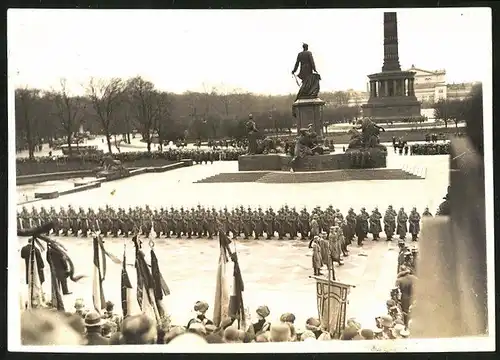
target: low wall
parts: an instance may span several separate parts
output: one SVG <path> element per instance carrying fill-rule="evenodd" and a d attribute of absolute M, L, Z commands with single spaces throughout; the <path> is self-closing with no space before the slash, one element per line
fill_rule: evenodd
<path fill-rule="evenodd" d="M 342 153 L 340 154 L 331 154 L 307 156 L 298 160 L 295 167 L 295 171 L 301 172 L 334 170 L 343 169 L 349 169 L 354 168 L 350 154 Z M 288 155 L 278 154 L 268 154 L 266 155 L 243 155 L 238 158 L 238 165 L 239 171 L 289 171 L 292 157 Z M 372 154 L 372 161 L 364 168 L 386 168 L 386 158 L 387 154 L 383 152 L 377 151 Z"/>
<path fill-rule="evenodd" d="M 40 183 L 48 181 L 66 180 L 74 178 L 94 177 L 95 175 L 94 170 L 81 170 L 77 171 L 71 171 L 51 173 L 42 174 L 26 175 L 16 176 L 16 185 L 26 185 Z M 192 161 L 182 160 L 179 162 L 171 163 L 160 166 L 141 167 L 129 168 L 131 176 L 152 172 L 157 173 L 165 172 L 183 167 L 192 165 Z M 123 177 L 111 178 L 107 179 L 103 178 L 95 180 L 98 182 L 115 180 Z"/>
<path fill-rule="evenodd" d="M 39 174 L 57 173 L 66 172 L 88 170 L 92 170 L 99 166 L 99 164 L 95 162 L 84 161 L 80 159 L 68 159 L 67 161 L 61 162 L 54 161 L 48 162 L 38 162 L 32 161 L 20 162 L 16 162 L 16 175 L 19 176 Z M 178 162 L 164 159 L 139 159 L 138 160 L 122 162 L 126 168 L 153 167 L 166 165 Z"/>
<path fill-rule="evenodd" d="M 29 175 L 22 175 L 16 177 L 16 185 L 25 185 L 50 181 L 65 180 L 73 178 L 77 178 L 90 177 L 95 175 L 93 170 L 79 170 L 75 171 L 70 171 L 50 173 L 45 173 Z"/>

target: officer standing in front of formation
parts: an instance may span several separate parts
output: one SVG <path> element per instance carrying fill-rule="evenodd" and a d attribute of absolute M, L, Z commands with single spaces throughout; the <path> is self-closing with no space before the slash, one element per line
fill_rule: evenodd
<path fill-rule="evenodd" d="M 382 232 L 381 223 L 382 216 L 379 211 L 377 207 L 375 207 L 375 208 L 370 216 L 369 222 L 370 226 L 370 233 L 372 233 L 374 241 L 378 241 L 380 232 Z"/>
<path fill-rule="evenodd" d="M 399 235 L 400 239 L 404 240 L 408 231 L 407 226 L 408 216 L 405 212 L 403 207 L 401 207 L 399 212 L 397 215 L 397 234 Z"/>
<path fill-rule="evenodd" d="M 316 276 L 321 276 L 322 274 L 320 270 L 322 265 L 321 249 L 319 243 L 319 236 L 314 236 L 314 237 L 310 242 L 308 247 L 313 249 L 312 260 L 313 274 Z"/>
<path fill-rule="evenodd" d="M 412 237 L 412 241 L 417 241 L 418 239 L 418 235 L 420 231 L 420 222 L 421 218 L 420 215 L 415 207 L 414 206 L 409 216 L 409 232 L 411 233 Z"/>
<path fill-rule="evenodd" d="M 58 287 L 61 287 L 63 295 L 68 295 L 72 293 L 69 291 L 68 286 L 67 279 L 69 275 L 69 269 L 67 261 L 61 253 L 57 251 L 53 250 L 50 245 L 47 249 L 46 259 L 50 263 L 51 261 L 55 269 L 55 273 Z"/>

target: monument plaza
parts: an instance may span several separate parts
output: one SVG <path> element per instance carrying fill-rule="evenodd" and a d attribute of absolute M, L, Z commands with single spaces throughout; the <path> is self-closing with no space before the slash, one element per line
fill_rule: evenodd
<path fill-rule="evenodd" d="M 427 205 L 434 214 L 448 185 L 448 156 L 401 156 L 388 152 L 387 168 L 424 168 L 425 178 L 414 180 L 351 181 L 328 183 L 276 184 L 254 183 L 195 183 L 200 180 L 221 173 L 237 172 L 237 161 L 216 162 L 212 165 L 196 165 L 160 174 L 147 174 L 105 183 L 100 188 L 24 205 L 47 208 L 72 205 L 76 210 L 80 207 L 97 209 L 106 205 L 124 208 L 147 205 L 153 209 L 176 207 L 189 209 L 198 205 L 219 209 L 240 206 L 265 209 L 271 206 L 276 210 L 286 204 L 299 210 L 305 206 L 310 211 L 316 206 L 326 207 L 332 205 L 345 214 L 351 206 L 357 213 L 362 206 L 370 212 L 376 205 L 382 213 L 390 204 L 397 210 L 403 206 L 407 212 L 416 207 L 421 214 Z M 237 240 L 233 242 L 239 257 L 245 288 L 244 297 L 245 303 L 253 317 L 257 307 L 264 304 L 269 306 L 271 313 L 270 320 L 276 320 L 283 312 L 294 312 L 300 325 L 308 318 L 317 315 L 315 280 L 308 277 L 312 274 L 310 249 L 306 248 L 309 240 Z M 161 239 L 155 240 L 155 250 L 160 261 L 161 270 L 171 291 L 164 301 L 174 323 L 183 324 L 189 320 L 193 304 L 199 300 L 205 300 L 212 306 L 214 300 L 216 271 L 219 251 L 218 239 Z M 394 284 L 397 264 L 397 241 L 386 242 L 382 232 L 382 241 L 372 242 L 370 236 L 361 249 L 353 244 L 344 265 L 335 267 L 337 280 L 353 285 L 348 300 L 347 317 L 356 317 L 361 323 L 372 324 L 375 317 L 385 313 L 385 302 Z M 92 303 L 92 238 L 54 237 L 67 248 L 75 264 L 75 272 L 89 277 L 68 285 L 73 294 L 64 296 L 66 308 L 71 309 L 76 298 L 82 298 L 89 307 Z M 103 284 L 105 298 L 120 304 L 120 266 L 109 261 L 106 278 Z M 105 238 L 107 251 L 118 257 L 122 256 L 125 242 L 129 261 L 133 264 L 134 248 L 129 238 Z M 17 186 L 18 198 L 46 189 L 64 186 L 64 181 Z M 27 292 L 24 283 L 24 265 L 20 264 L 19 283 L 25 297 Z M 135 281 L 135 269 L 131 266 L 129 272 L 133 284 Z M 144 252 L 149 252 L 147 238 L 143 244 Z M 26 238 L 19 238 L 19 248 L 26 242 Z M 46 292 L 50 294 L 50 286 L 45 282 Z"/>

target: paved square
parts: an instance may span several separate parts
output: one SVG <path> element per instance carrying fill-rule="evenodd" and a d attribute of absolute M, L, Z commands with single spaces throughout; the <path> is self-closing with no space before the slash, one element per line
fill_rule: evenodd
<path fill-rule="evenodd" d="M 395 168 L 423 166 L 427 167 L 427 177 L 421 180 L 380 181 L 292 184 L 235 183 L 215 184 L 199 184 L 194 182 L 221 172 L 237 172 L 237 162 L 217 162 L 212 165 L 198 165 L 160 174 L 148 174 L 103 184 L 101 188 L 61 197 L 57 199 L 34 202 L 33 206 L 56 207 L 69 205 L 98 208 L 107 204 L 114 207 L 142 206 L 159 207 L 191 207 L 199 204 L 219 208 L 243 205 L 278 207 L 285 203 L 291 206 L 312 208 L 317 205 L 325 207 L 331 204 L 345 213 L 352 206 L 357 212 L 363 205 L 369 210 L 377 205 L 382 212 L 390 203 L 397 209 L 403 205 L 408 212 L 414 205 L 421 213 L 426 205 L 434 212 L 446 191 L 448 183 L 448 156 L 400 156 L 389 153 L 388 167 Z M 257 305 L 266 304 L 271 308 L 271 319 L 277 319 L 283 313 L 289 311 L 295 313 L 298 324 L 303 324 L 308 316 L 317 316 L 315 288 L 311 275 L 311 254 L 306 241 L 274 240 L 236 240 L 246 288 L 244 299 L 254 317 Z M 193 302 L 204 299 L 212 306 L 214 300 L 218 247 L 217 240 L 160 239 L 156 243 L 155 248 L 163 274 L 171 290 L 171 294 L 165 301 L 175 323 L 184 324 L 191 317 Z M 348 316 L 353 316 L 369 326 L 373 325 L 373 318 L 384 311 L 389 288 L 394 284 L 397 254 L 396 243 L 388 244 L 384 241 L 372 243 L 369 239 L 363 249 L 367 256 L 359 256 L 359 249 L 353 245 L 344 266 L 336 267 L 338 279 L 356 286 L 349 296 Z M 73 294 L 65 297 L 66 308 L 70 310 L 76 297 L 84 297 L 87 306 L 91 306 L 92 245 L 90 239 L 59 238 L 69 251 L 75 263 L 76 273 L 90 276 L 77 284 L 69 283 Z M 104 286 L 105 296 L 120 308 L 120 266 L 109 262 Z M 106 248 L 117 257 L 122 257 L 125 239 L 107 239 Z M 40 186 L 17 186 L 18 199 L 39 190 Z M 19 276 L 22 294 L 26 292 L 24 281 L 24 262 L 20 261 Z M 133 262 L 133 247 L 129 240 L 127 247 L 128 262 Z M 129 266 L 129 274 L 135 282 L 135 269 Z M 27 239 L 19 239 L 19 249 Z M 149 255 L 149 249 L 145 241 L 144 248 Z"/>

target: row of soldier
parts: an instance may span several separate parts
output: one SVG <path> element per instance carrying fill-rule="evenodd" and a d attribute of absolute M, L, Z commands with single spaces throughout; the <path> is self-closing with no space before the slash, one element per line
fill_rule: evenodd
<path fill-rule="evenodd" d="M 415 242 L 419 236 L 421 217 L 414 207 L 408 216 L 403 207 L 397 212 L 390 205 L 383 216 L 376 207 L 370 215 L 363 206 L 357 215 L 351 207 L 345 216 L 331 205 L 324 209 L 318 206 L 309 212 L 305 207 L 299 211 L 294 207 L 285 205 L 275 212 L 270 206 L 267 210 L 247 208 L 241 206 L 229 210 L 225 208 L 217 211 L 214 207 L 206 208 L 199 205 L 195 208 L 187 209 L 182 208 L 176 209 L 152 209 L 147 205 L 143 208 L 137 207 L 126 210 L 120 207 L 116 209 L 109 206 L 95 210 L 90 208 L 86 212 L 81 206 L 77 211 L 71 205 L 67 208 L 61 207 L 58 213 L 53 206 L 48 211 L 42 206 L 39 211 L 33 206 L 30 214 L 25 206 L 17 215 L 18 227 L 24 229 L 37 226 L 50 221 L 54 222 L 54 235 L 87 237 L 92 231 L 99 231 L 104 237 L 111 236 L 115 237 L 122 236 L 126 237 L 138 232 L 147 237 L 154 234 L 157 238 L 162 237 L 213 238 L 221 231 L 236 237 L 243 235 L 244 239 L 255 238 L 271 238 L 277 235 L 278 239 L 291 238 L 289 239 L 304 238 L 311 239 L 322 232 L 329 234 L 331 226 L 339 225 L 347 239 L 351 240 L 356 237 L 360 246 L 370 232 L 375 241 L 380 239 L 380 233 L 385 232 L 388 242 L 397 234 L 402 240 L 410 233 Z M 422 216 L 432 216 L 427 207 Z"/>

